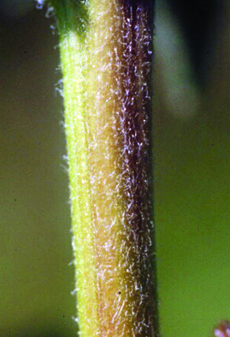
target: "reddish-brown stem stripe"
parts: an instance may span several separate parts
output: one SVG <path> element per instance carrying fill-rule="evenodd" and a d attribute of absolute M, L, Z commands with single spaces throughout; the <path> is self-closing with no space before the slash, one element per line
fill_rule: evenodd
<path fill-rule="evenodd" d="M 68 24 L 68 17 L 59 21 L 63 33 L 62 56 L 65 91 L 66 125 L 69 157 L 71 193 L 73 213 L 73 225 L 78 297 L 79 326 L 83 337 L 158 337 L 156 268 L 153 214 L 152 105 L 153 22 L 154 2 L 143 0 L 79 0 L 78 5 L 84 18 L 81 22 L 71 11 L 71 20 Z M 60 8 L 60 13 L 69 13 L 64 6 Z M 75 20 L 79 20 L 75 31 Z"/>

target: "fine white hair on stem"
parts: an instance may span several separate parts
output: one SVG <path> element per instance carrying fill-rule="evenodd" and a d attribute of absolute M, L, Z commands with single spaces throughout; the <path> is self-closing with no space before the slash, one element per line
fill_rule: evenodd
<path fill-rule="evenodd" d="M 37 8 L 40 9 L 42 9 L 44 4 L 45 0 L 36 0 L 37 4 Z"/>

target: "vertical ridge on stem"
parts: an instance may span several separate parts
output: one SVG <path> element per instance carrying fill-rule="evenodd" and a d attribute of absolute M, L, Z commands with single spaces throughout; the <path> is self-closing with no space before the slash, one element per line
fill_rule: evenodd
<path fill-rule="evenodd" d="M 71 193 L 73 238 L 76 263 L 76 281 L 78 293 L 78 310 L 80 334 L 84 337 L 158 337 L 156 284 L 155 248 L 153 219 L 152 162 L 152 66 L 153 48 L 152 44 L 153 32 L 153 13 L 154 1 L 138 0 L 61 0 L 62 6 L 56 9 L 61 37 L 61 55 L 64 80 L 65 114 Z M 75 14 L 75 3 L 83 15 Z M 66 13 L 66 19 L 60 18 L 58 13 Z M 65 9 L 69 6 L 72 15 Z"/>

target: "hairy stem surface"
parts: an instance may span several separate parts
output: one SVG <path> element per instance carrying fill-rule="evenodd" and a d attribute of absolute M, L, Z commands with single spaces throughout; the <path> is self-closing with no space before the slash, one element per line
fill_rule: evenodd
<path fill-rule="evenodd" d="M 73 238 L 76 266 L 77 303 L 80 333 L 82 337 L 158 337 L 156 276 L 152 186 L 152 92 L 151 80 L 153 48 L 152 44 L 154 4 L 150 1 L 140 0 L 84 0 L 80 1 L 62 0 L 53 0 L 52 5 L 56 11 L 61 41 L 60 46 L 64 83 L 65 119 L 68 152 L 71 196 Z"/>

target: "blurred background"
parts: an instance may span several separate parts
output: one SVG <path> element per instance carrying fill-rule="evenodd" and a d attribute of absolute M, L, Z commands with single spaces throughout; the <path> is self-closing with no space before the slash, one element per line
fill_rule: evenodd
<path fill-rule="evenodd" d="M 200 1 L 158 0 L 157 7 L 155 45 L 156 54 L 155 71 L 154 125 L 155 129 L 155 205 L 157 233 L 160 310 L 162 337 L 211 337 L 214 325 L 223 319 L 230 318 L 230 112 L 230 6 L 227 0 Z M 66 153 L 63 123 L 63 104 L 59 94 L 61 75 L 59 67 L 58 37 L 54 20 L 46 8 L 38 10 L 33 0 L 1 0 L 0 5 L 0 171 L 0 337 L 76 337 L 75 300 L 71 293 L 74 288 L 74 272 L 72 262 L 67 167 L 64 157 Z"/>

